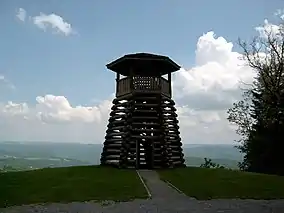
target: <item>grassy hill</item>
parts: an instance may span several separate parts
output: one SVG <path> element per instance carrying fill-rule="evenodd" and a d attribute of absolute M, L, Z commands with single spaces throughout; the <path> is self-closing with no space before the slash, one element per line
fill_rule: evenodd
<path fill-rule="evenodd" d="M 188 168 L 183 168 L 171 170 L 163 170 L 159 172 L 161 179 L 171 183 L 187 195 L 199 199 L 207 199 L 230 198 L 253 199 L 284 199 L 284 177 L 252 173 L 223 169 L 212 169 L 193 167 L 186 167 Z"/>
<path fill-rule="evenodd" d="M 122 170 L 109 168 L 105 168 L 98 166 L 82 166 L 78 167 L 50 168 L 29 171 L 13 172 L 0 173 L 0 208 L 15 205 L 52 202 L 67 202 L 93 200 L 101 201 L 108 200 L 127 200 L 135 198 L 147 198 L 147 193 L 135 171 L 136 170 Z"/>
<path fill-rule="evenodd" d="M 39 203 L 60 202 L 85 201 L 94 200 L 98 201 L 111 200 L 117 201 L 128 200 L 135 198 L 146 198 L 147 194 L 135 170 L 127 170 L 108 168 L 97 166 L 81 166 L 79 167 L 49 168 L 29 171 L 0 173 L 0 208 L 15 205 Z M 246 173 L 238 171 L 234 171 L 223 169 L 211 169 L 192 167 L 177 169 L 158 171 L 162 180 L 169 181 L 189 196 L 199 199 L 226 198 L 243 198 L 266 199 L 275 199 L 284 198 L 284 177 L 268 175 Z"/>

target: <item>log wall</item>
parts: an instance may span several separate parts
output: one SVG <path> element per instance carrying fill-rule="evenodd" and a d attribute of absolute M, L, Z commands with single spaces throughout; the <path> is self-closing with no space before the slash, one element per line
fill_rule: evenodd
<path fill-rule="evenodd" d="M 131 95 L 127 97 L 114 99 L 107 128 L 103 150 L 101 157 L 101 165 L 110 165 L 122 168 L 145 168 L 149 169 L 154 168 L 171 168 L 184 166 L 184 158 L 177 117 L 174 100 L 161 94 L 151 94 L 143 93 L 141 94 Z"/>

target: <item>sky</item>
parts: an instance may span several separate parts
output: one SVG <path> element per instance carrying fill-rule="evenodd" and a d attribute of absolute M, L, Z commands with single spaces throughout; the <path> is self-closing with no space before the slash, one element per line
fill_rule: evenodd
<path fill-rule="evenodd" d="M 240 81 L 251 82 L 255 73 L 240 60 L 241 50 L 236 43 L 238 37 L 247 40 L 258 34 L 262 28 L 274 24 L 283 12 L 284 6 L 283 0 L 273 0 L 269 2 L 265 0 L 220 0 L 216 1 L 194 0 L 188 1 L 184 0 L 174 1 L 159 0 L 133 1 L 128 0 L 118 1 L 99 1 L 51 0 L 47 1 L 31 0 L 2 0 L 0 4 L 0 27 L 1 31 L 0 48 L 0 141 L 43 141 L 62 142 L 103 143 L 107 122 L 115 91 L 115 74 L 106 68 L 106 64 L 128 53 L 144 52 L 167 55 L 182 67 L 173 77 L 173 98 L 176 102 L 180 124 L 183 143 L 204 144 L 224 143 L 232 144 L 237 137 L 234 127 L 228 123 L 226 111 L 236 101 L 240 99 Z"/>

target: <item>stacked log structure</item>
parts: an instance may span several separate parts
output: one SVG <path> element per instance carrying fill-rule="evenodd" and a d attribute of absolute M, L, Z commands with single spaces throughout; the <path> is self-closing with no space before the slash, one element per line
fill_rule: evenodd
<path fill-rule="evenodd" d="M 184 164 L 184 156 L 182 152 L 182 147 L 175 105 L 174 101 L 170 98 L 147 94 L 147 96 L 143 95 L 137 95 L 128 99 L 122 99 L 118 98 L 114 99 L 107 128 L 101 160 L 102 165 L 114 165 L 121 168 L 171 168 L 185 165 Z"/>
<path fill-rule="evenodd" d="M 143 89 L 139 91 L 132 89 L 127 95 L 119 95 L 114 99 L 109 118 L 106 133 L 103 149 L 101 156 L 101 165 L 109 165 L 121 168 L 151 169 L 162 168 L 172 168 L 184 166 L 184 158 L 181 141 L 177 116 L 176 112 L 175 103 L 171 98 L 170 91 L 167 96 L 159 92 L 150 91 L 153 87 L 149 86 L 150 82 L 156 81 L 157 77 L 144 77 L 143 83 L 140 82 L 139 87 Z M 139 84 L 138 80 L 136 83 Z"/>

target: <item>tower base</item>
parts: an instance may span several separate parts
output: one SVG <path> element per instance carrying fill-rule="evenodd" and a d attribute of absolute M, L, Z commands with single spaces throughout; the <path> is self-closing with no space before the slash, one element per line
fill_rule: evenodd
<path fill-rule="evenodd" d="M 101 156 L 101 165 L 108 165 L 123 168 L 150 169 L 167 168 L 184 167 L 185 163 L 178 123 L 175 105 L 173 100 L 160 94 L 153 94 L 138 93 L 114 99 L 107 128 L 103 150 Z"/>

